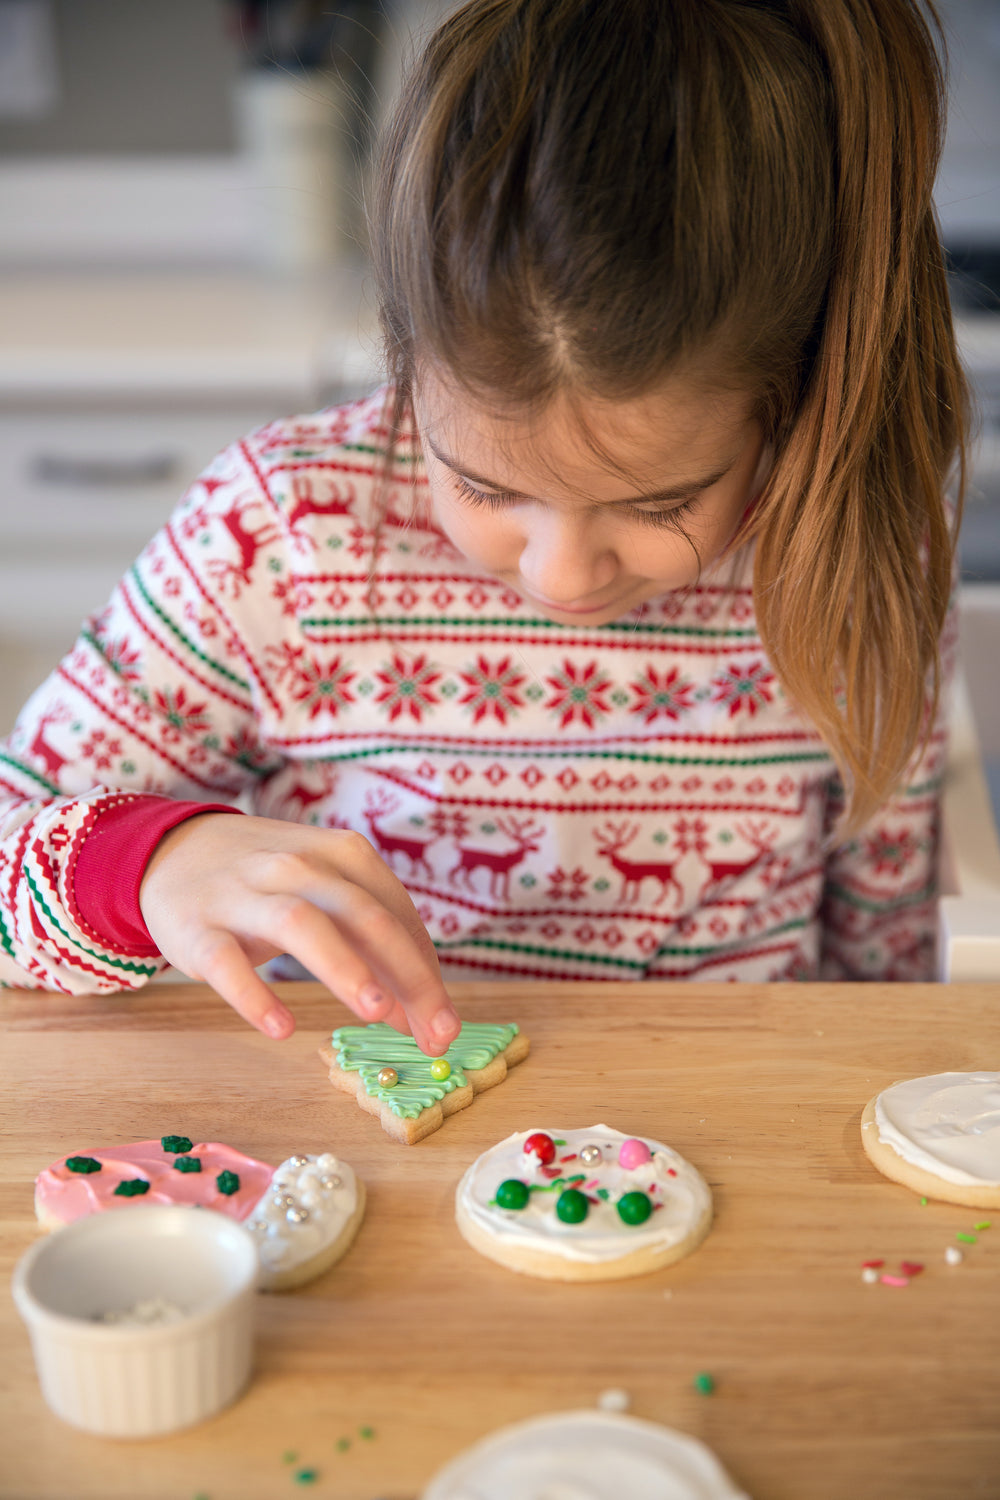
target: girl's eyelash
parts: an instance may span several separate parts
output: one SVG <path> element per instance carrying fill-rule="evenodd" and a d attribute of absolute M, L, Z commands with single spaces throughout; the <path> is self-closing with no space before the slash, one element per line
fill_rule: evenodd
<path fill-rule="evenodd" d="M 668 510 L 648 510 L 639 506 L 623 508 L 624 513 L 650 526 L 662 528 L 678 527 L 678 518 L 692 511 L 700 501 L 701 495 L 694 495 Z M 455 485 L 464 500 L 473 505 L 501 511 L 522 497 L 511 492 L 500 490 L 487 492 L 478 490 L 459 475 L 455 475 Z"/>

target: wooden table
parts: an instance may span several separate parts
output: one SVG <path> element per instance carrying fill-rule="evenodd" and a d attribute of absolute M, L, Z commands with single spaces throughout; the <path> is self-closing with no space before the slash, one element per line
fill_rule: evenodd
<path fill-rule="evenodd" d="M 443 1461 L 494 1428 L 542 1412 L 592 1405 L 608 1386 L 627 1389 L 634 1413 L 703 1438 L 755 1500 L 946 1500 L 1000 1496 L 1000 1215 L 953 1269 L 943 1251 L 988 1214 L 921 1200 L 875 1173 L 860 1148 L 859 1115 L 870 1095 L 902 1076 L 1000 1066 L 1000 990 L 990 986 L 472 985 L 453 992 L 466 1019 L 518 1021 L 533 1043 L 529 1060 L 419 1146 L 402 1148 L 328 1082 L 315 1047 L 346 1014 L 318 985 L 283 986 L 300 1028 L 286 1044 L 264 1040 L 200 985 L 155 985 L 139 996 L 81 1000 L 8 991 L 0 997 L 2 1130 L 0 1134 L 0 1255 L 4 1280 L 36 1234 L 31 1187 L 38 1170 L 64 1154 L 170 1133 L 224 1141 L 275 1164 L 295 1150 L 333 1149 L 354 1164 L 369 1186 L 367 1222 L 342 1265 L 295 1294 L 261 1298 L 258 1370 L 248 1394 L 230 1410 L 186 1433 L 138 1444 L 95 1439 L 58 1422 L 40 1400 L 26 1335 L 8 1295 L 0 1299 L 0 1497 L 253 1500 L 307 1493 L 344 1500 L 412 1500 Z M 702 1170 L 715 1192 L 716 1226 L 697 1253 L 666 1271 L 618 1284 L 568 1286 L 518 1277 L 472 1253 L 453 1226 L 453 1187 L 470 1158 L 513 1130 L 599 1123 L 668 1141 Z M 923 1261 L 927 1269 L 903 1289 L 863 1283 L 862 1261 Z M 702 1370 L 715 1376 L 715 1394 L 699 1394 L 692 1380 Z M 318 1473 L 310 1486 L 294 1477 L 306 1468 Z"/>

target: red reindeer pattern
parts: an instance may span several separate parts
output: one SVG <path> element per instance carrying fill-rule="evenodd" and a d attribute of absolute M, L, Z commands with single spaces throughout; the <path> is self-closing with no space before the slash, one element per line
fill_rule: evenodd
<path fill-rule="evenodd" d="M 46 776 L 57 781 L 60 772 L 68 757 L 63 755 L 45 739 L 45 729 L 51 725 L 69 722 L 72 717 L 70 710 L 64 705 L 59 704 L 44 714 L 40 720 L 33 738 L 28 743 L 28 751 L 37 760 L 42 762 Z"/>
<path fill-rule="evenodd" d="M 262 547 L 276 540 L 279 535 L 277 528 L 266 524 L 258 530 L 253 532 L 247 529 L 243 522 L 244 512 L 239 503 L 235 503 L 225 512 L 220 514 L 219 519 L 236 544 L 240 557 L 239 565 L 220 559 L 212 559 L 208 564 L 208 572 L 215 578 L 222 588 L 231 587 L 234 599 L 238 597 L 243 587 L 250 584 L 252 571 L 258 553 Z"/>
<path fill-rule="evenodd" d="M 705 858 L 710 847 L 707 837 L 708 827 L 704 819 L 699 818 L 678 825 L 685 836 L 691 836 L 690 847 L 697 852 L 706 868 L 706 875 L 697 897 L 700 903 L 711 887 L 741 876 L 772 854 L 779 830 L 769 826 L 766 820 L 754 821 L 748 819 L 735 825 L 736 832 L 754 852 L 746 858 L 739 860 L 718 861 Z"/>
<path fill-rule="evenodd" d="M 673 887 L 677 894 L 676 906 L 683 902 L 684 890 L 673 873 L 681 855 L 687 852 L 688 846 L 682 836 L 678 841 L 675 858 L 669 862 L 661 861 L 634 861 L 623 858 L 620 851 L 633 841 L 639 831 L 639 824 L 624 823 L 616 825 L 609 822 L 604 833 L 594 832 L 598 855 L 609 860 L 612 866 L 622 877 L 622 887 L 619 898 L 622 903 L 639 900 L 642 882 L 648 878 L 657 879 L 661 888 L 653 903 L 657 904 L 665 898 L 668 888 Z"/>
<path fill-rule="evenodd" d="M 487 849 L 458 845 L 459 860 L 448 873 L 449 881 L 454 885 L 461 874 L 467 889 L 472 890 L 472 874 L 476 869 L 485 868 L 489 873 L 489 893 L 495 900 L 509 899 L 510 872 L 525 859 L 528 853 L 535 852 L 540 848 L 539 840 L 544 830 L 527 819 L 504 818 L 498 817 L 496 821 L 497 828 L 515 843 L 513 850 L 498 852 Z"/>
<path fill-rule="evenodd" d="M 342 493 L 335 481 L 327 481 L 327 499 L 318 499 L 314 488 L 315 476 L 297 473 L 293 477 L 291 487 L 294 503 L 288 511 L 287 516 L 289 531 L 297 544 L 308 543 L 315 549 L 318 543 L 299 527 L 301 522 L 309 515 L 328 516 L 351 514 L 355 503 L 355 491 L 352 485 L 345 485 Z"/>
<path fill-rule="evenodd" d="M 398 808 L 400 801 L 381 792 L 373 792 L 368 795 L 362 815 L 370 830 L 372 839 L 386 863 L 391 866 L 396 855 L 401 854 L 410 861 L 410 873 L 412 877 L 422 868 L 430 878 L 434 875 L 428 860 L 426 852 L 429 846 L 437 840 L 433 837 L 425 840 L 388 833 L 380 825 L 380 820 Z"/>

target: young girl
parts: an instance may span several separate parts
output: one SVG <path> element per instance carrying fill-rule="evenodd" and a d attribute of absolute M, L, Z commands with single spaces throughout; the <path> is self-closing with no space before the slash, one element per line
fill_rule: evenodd
<path fill-rule="evenodd" d="M 266 426 L 216 459 L 21 717 L 3 755 L 1 976 L 6 983 L 81 992 L 136 988 L 168 962 L 211 985 L 253 1025 L 280 1039 L 295 1021 L 254 967 L 287 953 L 365 1019 L 388 1018 L 437 1054 L 459 1026 L 441 979 L 918 979 L 932 976 L 942 665 L 954 550 L 943 487 L 961 453 L 964 400 L 931 197 L 939 140 L 941 87 L 931 12 L 908 0 L 473 0 L 440 26 L 407 83 L 386 141 L 374 196 L 373 254 L 392 384 L 360 404 Z"/>

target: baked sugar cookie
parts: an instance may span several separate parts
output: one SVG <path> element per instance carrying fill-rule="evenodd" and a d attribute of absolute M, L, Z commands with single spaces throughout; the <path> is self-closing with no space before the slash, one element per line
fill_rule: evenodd
<path fill-rule="evenodd" d="M 124 1209 L 135 1203 L 166 1203 L 208 1207 L 244 1224 L 257 1243 L 262 1291 L 287 1290 L 315 1277 L 343 1256 L 356 1234 L 364 1214 L 365 1189 L 350 1167 L 331 1153 L 293 1155 L 276 1169 L 221 1143 L 194 1143 L 186 1137 L 167 1136 L 61 1159 L 40 1173 L 35 1182 L 35 1210 L 42 1228 L 53 1229 L 96 1212 Z"/>
<path fill-rule="evenodd" d="M 436 1475 L 424 1492 L 421 1500 L 624 1500 L 750 1500 L 735 1487 L 711 1451 L 696 1439 L 652 1423 L 625 1416 L 586 1411 L 573 1411 L 524 1421 L 493 1434 L 459 1456 Z"/>
<path fill-rule="evenodd" d="M 412 1144 L 441 1127 L 444 1117 L 471 1105 L 474 1095 L 503 1081 L 509 1068 L 527 1057 L 530 1043 L 515 1024 L 464 1023 L 458 1037 L 439 1059 L 425 1056 L 411 1036 L 403 1035 L 387 1024 L 382 1022 L 361 1026 L 344 1026 L 333 1033 L 330 1045 L 318 1049 L 329 1068 L 330 1080 L 339 1090 L 353 1095 L 364 1110 L 379 1117 L 383 1129 L 400 1143 Z"/>
<path fill-rule="evenodd" d="M 548 1279 L 590 1281 L 619 1279 L 652 1272 L 686 1256 L 706 1237 L 712 1221 L 712 1197 L 705 1180 L 689 1162 L 663 1143 L 629 1137 L 600 1123 L 583 1129 L 533 1130 L 513 1134 L 480 1156 L 463 1175 L 456 1192 L 456 1219 L 461 1234 L 474 1249 L 512 1270 Z"/>
<path fill-rule="evenodd" d="M 881 1173 L 922 1195 L 971 1207 L 1000 1208 L 1000 1072 L 949 1072 L 896 1083 L 870 1100 L 862 1115 L 862 1143 L 869 1158 Z"/>

